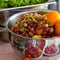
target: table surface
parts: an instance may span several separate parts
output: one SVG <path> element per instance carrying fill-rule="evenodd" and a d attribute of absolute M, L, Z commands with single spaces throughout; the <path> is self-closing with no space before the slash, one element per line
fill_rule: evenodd
<path fill-rule="evenodd" d="M 13 48 L 12 47 L 10 43 L 4 43 L 6 42 L 2 43 L 4 42 L 0 42 L 0 60 L 22 60 L 21 57 L 22 59 L 22 54 L 17 55 Z M 44 56 L 40 59 L 38 60 L 60 60 L 60 54 L 57 55 L 52 57 L 46 57 Z"/>

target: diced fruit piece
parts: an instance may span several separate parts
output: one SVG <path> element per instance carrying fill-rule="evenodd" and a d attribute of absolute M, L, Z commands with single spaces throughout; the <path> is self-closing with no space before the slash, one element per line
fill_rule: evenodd
<path fill-rule="evenodd" d="M 23 26 L 26 27 L 29 25 L 26 23 L 24 23 Z"/>
<path fill-rule="evenodd" d="M 31 57 L 31 56 L 28 52 L 26 55 L 26 57 L 32 58 Z"/>
<path fill-rule="evenodd" d="M 29 13 L 30 16 L 33 16 L 33 13 Z"/>
<path fill-rule="evenodd" d="M 31 32 L 29 32 L 29 36 L 32 37 L 33 35 L 33 33 Z"/>
<path fill-rule="evenodd" d="M 29 31 L 32 32 L 34 31 L 34 28 L 30 28 Z"/>
<path fill-rule="evenodd" d="M 29 36 L 26 32 L 25 36 L 28 37 Z"/>
<path fill-rule="evenodd" d="M 40 21 L 42 19 L 39 17 L 35 19 L 38 21 Z"/>
<path fill-rule="evenodd" d="M 28 29 L 32 27 L 30 26 L 28 26 Z"/>
<path fill-rule="evenodd" d="M 38 13 L 34 13 L 34 17 L 36 18 L 40 16 L 39 15 Z"/>
<path fill-rule="evenodd" d="M 31 38 L 41 38 L 41 36 L 39 35 L 35 35 Z"/>
<path fill-rule="evenodd" d="M 37 46 L 41 48 L 43 48 L 45 44 L 45 40 L 37 40 Z"/>
<path fill-rule="evenodd" d="M 50 28 L 50 32 L 53 33 L 54 32 L 54 28 Z"/>
<path fill-rule="evenodd" d="M 22 32 L 21 35 L 24 36 L 26 35 L 26 32 Z"/>
<path fill-rule="evenodd" d="M 46 36 L 47 34 L 46 30 L 45 32 L 44 30 L 42 34 Z"/>
<path fill-rule="evenodd" d="M 26 57 L 25 57 L 21 60 L 30 60 L 30 58 Z"/>
<path fill-rule="evenodd" d="M 51 50 L 51 52 L 56 53 L 57 49 L 55 45 L 53 44 L 51 47 L 52 52 Z"/>
<path fill-rule="evenodd" d="M 50 54 L 49 48 L 48 50 L 46 47 L 45 52 L 46 54 Z"/>
<path fill-rule="evenodd" d="M 38 56 L 36 55 L 32 55 L 33 58 L 36 58 Z"/>
<path fill-rule="evenodd" d="M 43 31 L 42 29 L 36 29 L 36 33 L 37 35 L 41 35 Z"/>
<path fill-rule="evenodd" d="M 24 20 L 25 16 L 26 15 L 21 15 L 20 19 L 23 20 Z"/>
<path fill-rule="evenodd" d="M 33 22 L 28 22 L 28 25 L 32 27 L 34 25 Z"/>
<path fill-rule="evenodd" d="M 33 48 L 33 44 L 31 42 L 28 47 L 28 49 L 29 49 Z"/>

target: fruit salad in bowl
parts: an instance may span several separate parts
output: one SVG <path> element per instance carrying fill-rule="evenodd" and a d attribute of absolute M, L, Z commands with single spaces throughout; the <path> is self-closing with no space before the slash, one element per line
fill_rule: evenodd
<path fill-rule="evenodd" d="M 48 38 L 59 35 L 58 31 L 59 33 L 59 25 L 58 27 L 59 23 L 58 23 L 60 20 L 60 14 L 58 12 L 54 11 L 50 12 L 49 12 L 42 15 L 38 12 L 34 12 L 23 14 L 21 16 L 20 15 L 18 19 L 20 20 L 18 21 L 13 25 L 10 27 L 10 31 L 11 31 L 16 34 L 20 36 L 22 36 L 34 38 L 35 35 L 36 37 L 36 35 L 40 37 L 38 38 Z"/>
<path fill-rule="evenodd" d="M 37 35 L 40 36 L 40 38 L 46 38 L 51 37 L 55 35 L 54 29 L 54 25 L 53 27 L 49 22 L 45 21 L 47 20 L 47 18 L 39 13 L 35 12 L 36 13 L 30 13 L 21 15 L 19 19 L 21 20 L 15 23 L 15 24 L 11 26 L 10 30 L 16 34 L 27 37 L 35 38 L 33 37 Z M 48 32 L 49 32 L 49 33 L 48 34 Z"/>
<path fill-rule="evenodd" d="M 48 54 L 47 51 L 50 53 L 53 53 L 49 50 L 52 50 L 56 52 L 53 52 L 54 55 L 58 50 L 57 46 L 55 49 L 55 45 L 50 46 L 48 45 L 46 47 L 46 42 L 45 44 L 46 40 L 50 40 L 48 39 L 52 40 L 51 39 L 55 40 L 56 37 L 60 37 L 60 13 L 56 11 L 48 11 L 50 10 L 44 11 L 39 11 L 41 10 L 37 11 L 39 10 L 35 11 L 30 11 L 17 13 L 12 16 L 11 16 L 7 22 L 6 26 L 8 31 L 10 32 L 12 36 L 11 37 L 11 42 L 13 47 L 14 45 L 15 49 L 16 47 L 18 51 L 19 50 L 22 51 L 20 50 L 25 51 L 26 55 L 27 56 L 31 58 L 36 58 L 40 56 L 42 56 L 44 50 L 45 54 Z M 30 48 L 26 48 L 28 47 L 30 42 L 33 41 L 35 40 L 35 42 L 33 42 L 37 45 L 35 46 L 30 46 Z M 32 51 L 31 53 L 29 52 Z M 47 43 L 49 44 L 51 43 Z M 31 48 L 33 49 L 30 49 Z M 56 48 L 56 51 L 55 50 Z"/>

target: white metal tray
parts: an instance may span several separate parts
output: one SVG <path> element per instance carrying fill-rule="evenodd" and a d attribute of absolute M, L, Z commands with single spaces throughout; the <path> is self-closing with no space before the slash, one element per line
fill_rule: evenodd
<path fill-rule="evenodd" d="M 39 7 L 43 8 L 48 6 L 50 4 L 55 4 L 56 2 L 57 1 L 50 2 L 49 0 L 48 2 L 41 4 L 32 5 L 24 6 L 19 7 L 9 8 L 0 9 L 0 11 L 5 11 L 10 10 L 21 9 L 25 9 L 26 7 L 26 9 Z"/>

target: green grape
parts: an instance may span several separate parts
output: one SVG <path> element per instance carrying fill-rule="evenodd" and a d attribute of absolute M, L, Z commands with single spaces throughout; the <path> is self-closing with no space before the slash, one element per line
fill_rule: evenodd
<path fill-rule="evenodd" d="M 23 0 L 23 1 L 25 5 L 29 5 L 30 0 Z"/>
<path fill-rule="evenodd" d="M 8 0 L 8 6 L 10 7 L 14 7 L 16 3 L 16 0 Z"/>
<path fill-rule="evenodd" d="M 36 4 L 36 1 L 34 0 L 30 0 L 30 4 Z"/>
<path fill-rule="evenodd" d="M 43 3 L 49 0 L 0 0 L 0 8 L 4 8 L 11 7 L 17 7 L 26 5 L 37 4 Z"/>
<path fill-rule="evenodd" d="M 21 6 L 25 5 L 23 1 L 24 0 L 20 0 L 20 2 Z"/>
<path fill-rule="evenodd" d="M 0 8 L 7 8 L 8 7 L 7 3 L 8 2 L 4 0 L 0 0 Z"/>
<path fill-rule="evenodd" d="M 46 2 L 48 0 L 36 0 L 37 5 L 38 4 Z"/>

